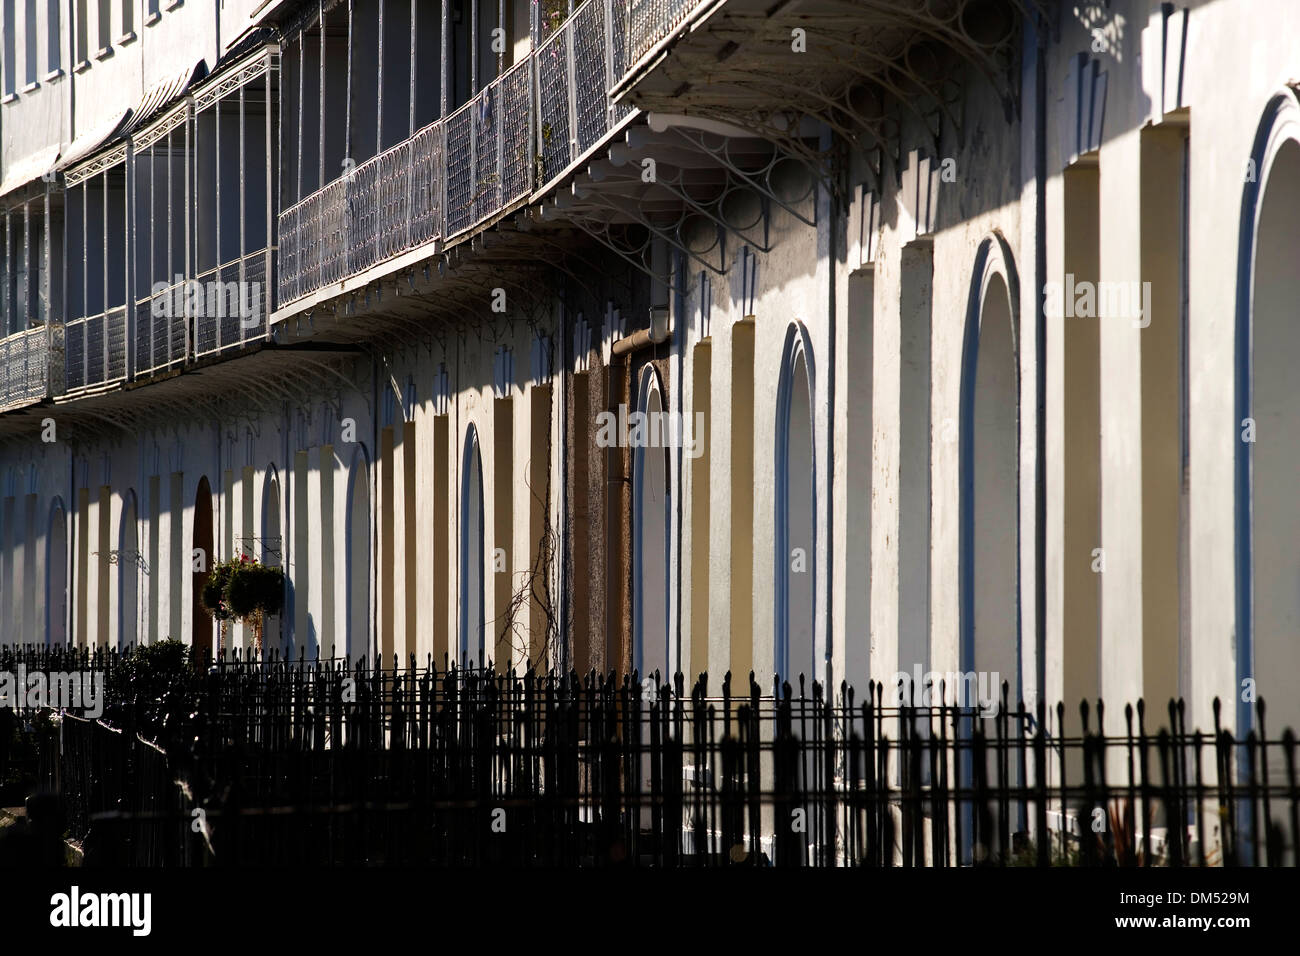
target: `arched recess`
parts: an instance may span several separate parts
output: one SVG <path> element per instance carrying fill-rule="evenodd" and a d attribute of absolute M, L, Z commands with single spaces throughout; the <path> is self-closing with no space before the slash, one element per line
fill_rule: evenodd
<path fill-rule="evenodd" d="M 272 464 L 267 467 L 263 484 L 262 503 L 259 547 L 249 547 L 253 554 L 262 564 L 283 567 L 283 538 L 282 534 L 281 489 L 276 466 Z M 268 616 L 263 623 L 263 648 L 266 652 L 279 647 L 282 634 L 283 613 Z M 293 593 L 293 584 L 286 571 L 284 609 L 290 607 L 289 595 Z M 291 644 L 285 650 L 296 657 L 297 650 Z M 245 633 L 251 640 L 251 630 Z"/>
<path fill-rule="evenodd" d="M 484 594 L 485 572 L 483 484 L 480 446 L 476 428 L 472 423 L 467 428 L 463 451 L 460 529 L 460 605 L 459 662 L 463 667 L 472 659 L 477 666 L 485 664 L 485 601 Z"/>
<path fill-rule="evenodd" d="M 273 464 L 267 467 L 263 488 L 262 503 L 262 518 L 260 530 L 260 547 L 255 552 L 261 563 L 271 565 L 282 565 L 283 546 L 281 516 L 281 498 L 278 471 Z"/>
<path fill-rule="evenodd" d="M 642 369 L 638 385 L 636 409 L 643 416 L 641 433 L 645 438 L 633 447 L 632 530 L 634 668 L 643 679 L 657 671 L 662 682 L 669 682 L 676 669 L 676 653 L 669 635 L 669 527 L 668 446 L 672 433 L 667 424 L 662 383 L 653 365 L 647 364 Z"/>
<path fill-rule="evenodd" d="M 350 462 L 347 488 L 346 559 L 347 572 L 346 605 L 346 654 L 349 660 L 354 661 L 363 656 L 371 657 L 370 638 L 371 603 L 370 478 L 370 463 L 365 447 L 359 443 Z"/>
<path fill-rule="evenodd" d="M 138 516 L 137 500 L 133 489 L 128 489 L 124 496 L 118 538 L 118 646 L 124 648 L 139 641 L 139 593 L 140 587 Z"/>
<path fill-rule="evenodd" d="M 46 645 L 64 644 L 67 640 L 68 606 L 67 581 L 68 561 L 66 512 L 62 499 L 56 496 L 51 503 L 47 527 L 45 563 L 46 577 L 45 609 L 46 615 Z"/>
<path fill-rule="evenodd" d="M 1300 732 L 1300 698 L 1292 690 L 1300 674 L 1300 601 L 1300 509 L 1295 505 L 1294 482 L 1300 467 L 1300 392 L 1294 386 L 1294 370 L 1300 363 L 1300 328 L 1295 305 L 1300 299 L 1300 274 L 1295 255 L 1300 245 L 1300 101 L 1290 88 L 1270 99 L 1256 133 L 1243 192 L 1239 237 L 1236 315 L 1235 511 L 1236 515 L 1237 735 L 1257 728 L 1252 705 L 1240 691 L 1245 680 L 1253 680 L 1257 696 L 1268 701 L 1268 738 L 1277 740 L 1288 725 Z"/>
<path fill-rule="evenodd" d="M 211 490 L 207 477 L 202 476 L 196 491 L 192 531 L 191 554 L 200 553 L 203 559 L 194 565 L 202 570 L 192 571 L 192 609 L 191 640 L 193 655 L 212 654 L 213 619 L 202 604 L 202 589 L 207 580 L 215 557 L 213 549 L 213 514 Z"/>
<path fill-rule="evenodd" d="M 796 686 L 801 673 L 811 680 L 821 679 L 827 651 L 815 628 L 815 599 L 817 582 L 816 543 L 817 490 L 813 411 L 815 369 L 810 338 L 803 324 L 796 321 L 789 326 L 784 343 L 777 397 L 775 464 L 775 663 L 776 673 Z"/>
<path fill-rule="evenodd" d="M 1011 700 L 1015 702 L 1021 689 L 1020 658 L 1021 635 L 1019 564 L 1019 284 L 1012 255 L 1002 235 L 987 236 L 978 249 L 971 283 L 963 345 L 960 399 L 960 603 L 962 671 L 988 672 L 987 694 L 997 696 L 1002 680 L 1010 684 Z M 961 701 L 971 707 L 979 701 Z"/>

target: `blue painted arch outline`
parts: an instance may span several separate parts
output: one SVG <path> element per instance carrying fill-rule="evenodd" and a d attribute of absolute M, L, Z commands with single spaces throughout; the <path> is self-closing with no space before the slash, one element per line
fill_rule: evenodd
<path fill-rule="evenodd" d="M 774 670 L 786 680 L 790 675 L 789 616 L 790 594 L 790 524 L 789 501 L 790 469 L 790 422 L 794 398 L 794 380 L 801 360 L 804 367 L 808 389 L 811 510 L 812 541 L 808 557 L 814 619 L 811 628 L 814 661 L 824 664 L 829 661 L 831 650 L 815 625 L 816 597 L 818 593 L 818 477 L 815 403 L 816 387 L 816 368 L 811 337 L 803 321 L 793 320 L 787 328 L 781 357 L 776 406 L 775 436 L 774 623 Z"/>
<path fill-rule="evenodd" d="M 68 635 L 68 558 L 67 513 L 62 497 L 56 494 L 51 501 L 48 513 L 45 541 L 45 644 L 51 644 L 55 629 L 54 609 L 55 605 L 55 581 L 53 573 L 55 556 L 54 546 L 56 522 L 62 539 L 62 554 L 59 558 L 61 566 L 60 577 L 62 581 L 62 612 L 58 630 L 66 643 Z"/>
<path fill-rule="evenodd" d="M 633 668 L 644 679 L 645 646 L 647 638 L 643 621 L 646 597 L 642 583 L 645 571 L 641 557 L 648 519 L 645 507 L 645 488 L 648 451 L 667 456 L 667 449 L 639 447 L 633 449 L 632 523 L 633 527 L 632 566 L 635 585 L 632 589 L 633 605 Z M 667 413 L 666 393 L 657 369 L 648 363 L 642 367 L 638 380 L 636 410 L 644 414 L 649 412 L 651 397 L 658 395 L 661 412 Z M 666 459 L 663 464 L 665 480 L 662 521 L 664 530 L 664 569 L 670 566 L 671 535 L 670 530 L 672 490 L 669 464 Z M 665 680 L 678 669 L 679 649 L 670 638 L 665 614 L 664 654 L 669 671 L 660 678 Z M 669 587 L 670 575 L 665 571 L 662 598 L 664 608 L 668 609 L 670 598 Z"/>
<path fill-rule="evenodd" d="M 1019 356 L 1020 335 L 1019 280 L 1012 251 L 1003 234 L 995 229 L 981 241 L 976 254 L 968 296 L 962 348 L 959 410 L 959 576 L 960 666 L 963 671 L 973 670 L 975 665 L 974 506 L 974 421 L 976 377 L 985 301 L 995 280 L 1000 278 L 1006 290 L 1011 326 L 1012 361 L 1015 374 L 1016 413 L 1016 451 L 1015 620 L 1016 683 L 1012 690 L 1013 701 L 1023 685 L 1023 630 L 1020 504 L 1021 446 L 1023 419 L 1020 413 L 1021 375 Z"/>
<path fill-rule="evenodd" d="M 374 660 L 370 638 L 371 556 L 370 456 L 364 443 L 357 442 L 349 463 L 345 500 L 345 578 L 347 585 L 345 592 L 345 654 L 354 662 L 362 656 Z M 365 528 L 358 529 L 354 518 L 357 494 L 365 494 Z M 364 567 L 358 567 L 355 558 L 360 543 L 357 539 L 359 530 L 363 530 L 365 535 L 364 549 L 361 553 L 365 556 Z M 359 615 L 363 615 L 364 633 L 357 634 L 356 622 Z"/>
<path fill-rule="evenodd" d="M 1261 206 L 1275 161 L 1288 143 L 1300 144 L 1300 104 L 1295 87 L 1287 87 L 1271 95 L 1258 123 L 1248 159 L 1253 176 L 1244 177 L 1239 224 L 1234 329 L 1234 454 L 1235 597 L 1236 733 L 1242 735 L 1252 729 L 1254 721 L 1253 707 L 1238 691 L 1246 679 L 1253 676 L 1255 661 L 1254 608 L 1253 476 L 1254 460 L 1252 443 L 1241 440 L 1240 431 L 1244 419 L 1253 418 L 1255 269 Z"/>
<path fill-rule="evenodd" d="M 486 561 L 484 484 L 480 443 L 476 426 L 471 422 L 466 428 L 461 461 L 462 486 L 460 492 L 460 573 L 459 592 L 460 600 L 458 645 L 460 666 L 466 666 L 474 649 L 470 645 L 470 628 L 476 628 L 478 633 L 477 655 L 473 658 L 477 666 L 484 667 L 488 650 L 486 624 Z M 470 568 L 472 562 L 477 562 L 478 570 L 477 621 L 471 620 Z M 477 524 L 478 553 L 473 555 L 469 529 Z M 476 482 L 478 491 L 476 500 L 472 500 L 471 489 Z"/>

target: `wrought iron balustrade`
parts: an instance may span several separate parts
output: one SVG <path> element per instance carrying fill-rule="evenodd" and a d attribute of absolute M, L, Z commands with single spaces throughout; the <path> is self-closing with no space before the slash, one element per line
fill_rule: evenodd
<path fill-rule="evenodd" d="M 0 411 L 13 409 L 41 401 L 49 392 L 49 330 L 40 326 L 0 339 Z"/>
<path fill-rule="evenodd" d="M 124 305 L 97 314 L 70 320 L 65 324 L 66 386 L 70 394 L 115 383 L 125 379 L 127 372 L 126 326 L 127 311 Z"/>
<path fill-rule="evenodd" d="M 272 251 L 264 249 L 254 252 L 198 275 L 189 288 L 194 291 L 187 308 L 194 318 L 194 354 L 197 358 L 248 345 L 267 336 L 270 290 L 267 281 L 268 261 Z"/>
<path fill-rule="evenodd" d="M 626 67 L 630 68 L 685 21 L 691 11 L 699 5 L 699 0 L 628 0 L 628 55 Z"/>
<path fill-rule="evenodd" d="M 188 349 L 187 334 L 187 306 L 189 288 L 182 281 L 137 300 L 135 307 L 135 376 L 158 373 L 179 365 L 185 361 Z"/>
<path fill-rule="evenodd" d="M 282 307 L 434 239 L 452 239 L 482 225 L 527 198 L 549 188 L 609 135 L 633 110 L 610 103 L 608 90 L 625 69 L 624 52 L 628 47 L 628 0 L 588 0 L 538 47 L 454 111 L 279 213 L 278 307 Z"/>

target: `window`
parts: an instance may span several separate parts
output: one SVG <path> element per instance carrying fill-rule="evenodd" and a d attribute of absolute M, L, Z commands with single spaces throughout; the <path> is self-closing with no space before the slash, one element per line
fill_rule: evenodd
<path fill-rule="evenodd" d="M 86 62 L 88 58 L 89 51 L 88 0 L 76 0 L 76 8 L 75 59 L 78 66 Z"/>
<path fill-rule="evenodd" d="M 47 0 L 46 34 L 47 44 L 47 74 L 54 74 L 61 70 L 60 46 L 61 32 L 60 26 L 61 14 L 61 7 L 60 0 Z"/>
<path fill-rule="evenodd" d="M 7 97 L 15 93 L 16 85 L 15 58 L 15 33 L 16 27 L 15 0 L 4 0 L 3 21 L 3 95 Z"/>
<path fill-rule="evenodd" d="M 25 0 L 24 7 L 24 85 L 29 86 L 38 82 L 38 38 L 39 32 L 37 20 L 37 0 Z"/>
<path fill-rule="evenodd" d="M 124 39 L 134 36 L 134 6 L 135 0 L 122 0 L 122 11 L 121 15 L 122 27 L 122 34 Z"/>
<path fill-rule="evenodd" d="M 111 12 L 112 0 L 98 0 L 97 19 L 97 49 L 99 53 L 111 49 Z"/>

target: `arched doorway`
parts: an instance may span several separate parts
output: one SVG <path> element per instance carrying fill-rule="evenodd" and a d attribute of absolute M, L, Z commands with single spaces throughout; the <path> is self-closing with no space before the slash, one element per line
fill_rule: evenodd
<path fill-rule="evenodd" d="M 124 497 L 119 533 L 118 558 L 117 562 L 119 591 L 118 596 L 118 643 L 121 649 L 135 643 L 139 637 L 139 552 L 138 515 L 134 490 L 128 490 Z"/>
<path fill-rule="evenodd" d="M 1247 681 L 1254 681 L 1255 696 L 1268 702 L 1266 733 L 1275 741 L 1288 726 L 1300 733 L 1300 698 L 1291 690 L 1300 673 L 1300 596 L 1300 509 L 1295 504 L 1294 483 L 1300 468 L 1300 390 L 1295 389 L 1295 368 L 1300 362 L 1300 330 L 1295 303 L 1300 300 L 1300 273 L 1295 262 L 1300 244 L 1300 106 L 1289 91 L 1274 98 L 1257 135 L 1253 159 L 1257 182 L 1247 182 L 1242 221 L 1237 340 L 1237 449 L 1238 594 L 1237 735 L 1258 728 Z M 1270 771 L 1283 780 L 1282 760 L 1271 761 Z"/>
<path fill-rule="evenodd" d="M 461 562 L 459 661 L 463 667 L 471 660 L 481 667 L 485 662 L 485 622 L 484 589 L 485 560 L 484 547 L 484 511 L 481 457 L 477 432 L 471 423 L 466 434 L 462 466 L 461 522 Z"/>
<path fill-rule="evenodd" d="M 263 493 L 260 549 L 249 548 L 262 564 L 270 566 L 281 566 L 283 550 L 281 515 L 281 498 L 277 471 L 272 465 L 267 471 Z M 282 634 L 282 614 L 267 615 L 263 623 L 263 650 L 268 653 L 271 649 L 280 647 Z M 297 654 L 291 638 L 285 650 L 291 657 Z M 286 578 L 286 587 L 292 590 L 292 585 Z"/>
<path fill-rule="evenodd" d="M 347 509 L 348 519 L 346 527 L 347 572 L 346 613 L 347 627 L 346 656 L 353 662 L 369 654 L 370 588 L 371 575 L 370 562 L 370 492 L 368 460 L 363 448 L 357 447 L 349 471 L 347 494 Z"/>
<path fill-rule="evenodd" d="M 1013 702 L 1019 691 L 1018 498 L 1018 378 L 1014 300 L 1016 279 L 1010 256 L 1000 239 L 988 239 L 982 245 L 972 286 L 963 352 L 960 437 L 962 670 L 979 672 L 983 682 L 958 684 L 996 700 L 1003 680 L 1009 684 Z M 978 707 L 980 700 L 961 700 L 961 706 Z"/>
<path fill-rule="evenodd" d="M 68 562 L 66 513 L 61 499 L 56 497 L 50 507 L 46 545 L 46 645 L 64 644 L 67 639 L 67 580 Z"/>
<path fill-rule="evenodd" d="M 643 682 L 657 671 L 661 681 L 668 681 L 675 669 L 675 655 L 670 645 L 668 621 L 669 509 L 667 441 L 669 430 L 661 425 L 665 422 L 663 396 L 658 377 L 652 365 L 643 367 L 636 408 L 644 417 L 646 440 L 633 449 L 633 601 L 634 667 Z"/>
<path fill-rule="evenodd" d="M 202 655 L 210 655 L 212 651 L 213 619 L 203 606 L 202 593 L 215 558 L 213 551 L 213 521 L 212 496 L 208 480 L 205 476 L 200 479 L 196 493 L 192 531 L 192 546 L 193 566 L 196 570 L 192 571 L 192 611 L 191 634 L 192 652 L 197 660 Z"/>
<path fill-rule="evenodd" d="M 800 674 L 808 679 L 807 687 L 823 677 L 815 630 L 816 545 L 815 536 L 816 493 L 813 437 L 811 348 L 804 328 L 794 323 L 787 333 L 777 397 L 776 448 L 776 528 L 775 581 L 776 587 L 775 670 L 797 690 Z"/>

